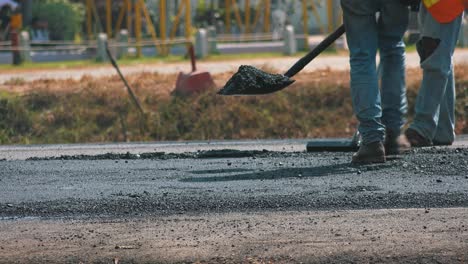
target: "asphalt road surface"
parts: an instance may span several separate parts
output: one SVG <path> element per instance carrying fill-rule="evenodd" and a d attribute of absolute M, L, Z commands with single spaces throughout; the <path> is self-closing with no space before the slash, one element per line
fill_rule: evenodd
<path fill-rule="evenodd" d="M 263 141 L 88 145 L 52 146 L 5 146 L 0 148 L 0 244 L 0 263 L 152 263 L 156 262 L 247 263 L 288 263 L 292 262 L 347 263 L 468 263 L 468 142 L 464 136 L 453 147 L 415 149 L 403 155 L 390 157 L 386 164 L 355 166 L 349 164 L 351 153 L 305 153 L 305 141 Z"/>

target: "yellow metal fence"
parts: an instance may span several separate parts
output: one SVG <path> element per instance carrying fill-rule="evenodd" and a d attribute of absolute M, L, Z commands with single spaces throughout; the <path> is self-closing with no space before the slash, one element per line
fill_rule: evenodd
<path fill-rule="evenodd" d="M 142 25 L 145 24 L 146 32 L 151 38 L 160 54 L 167 54 L 169 49 L 165 42 L 176 38 L 177 29 L 184 22 L 184 36 L 188 41 L 192 35 L 192 1 L 188 0 L 181 0 L 177 1 L 176 14 L 167 14 L 167 2 L 175 0 L 159 0 L 158 10 L 152 10 L 156 11 L 159 17 L 159 33 L 155 28 L 146 4 L 144 0 L 105 0 L 105 30 L 100 23 L 101 19 L 97 11 L 96 4 L 97 0 L 85 0 L 86 6 L 87 35 L 89 40 L 94 39 L 96 29 L 100 32 L 106 32 L 109 38 L 115 37 L 124 26 L 127 30 L 133 29 L 133 35 L 137 43 L 142 42 Z M 253 29 L 257 28 L 261 20 L 263 33 L 271 33 L 271 16 L 272 0 L 257 0 L 257 4 L 253 9 L 254 14 L 252 20 L 251 5 L 251 0 L 244 0 L 243 15 L 238 0 L 223 0 L 225 11 L 224 24 L 226 32 L 231 32 L 232 24 L 233 20 L 238 28 L 242 29 L 242 33 L 247 35 L 253 33 Z M 322 33 L 330 32 L 339 25 L 334 21 L 337 16 L 334 12 L 337 12 L 335 0 L 293 0 L 296 1 L 301 1 L 303 28 L 308 28 L 309 22 L 309 12 L 311 12 L 319 28 Z M 317 1 L 326 3 L 328 26 L 323 25 L 321 16 L 318 10 Z M 113 5 L 117 2 L 121 3 L 117 21 L 113 21 L 112 11 Z M 304 39 L 307 46 L 308 36 L 308 31 L 304 30 Z M 141 46 L 137 44 L 137 54 L 141 56 Z M 167 26 L 167 19 L 169 15 L 172 22 Z M 127 25 L 123 25 L 125 19 Z"/>

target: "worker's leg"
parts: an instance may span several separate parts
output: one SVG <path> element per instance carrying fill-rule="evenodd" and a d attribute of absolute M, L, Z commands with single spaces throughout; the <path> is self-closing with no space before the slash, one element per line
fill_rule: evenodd
<path fill-rule="evenodd" d="M 450 23 L 438 23 L 429 13 L 423 5 L 420 12 L 421 30 L 421 39 L 416 46 L 421 57 L 421 67 L 423 70 L 423 78 L 416 102 L 415 112 L 416 112 L 415 118 L 410 128 L 426 139 L 431 140 L 436 136 L 436 130 L 439 129 L 439 134 L 437 140 L 444 141 L 453 141 L 453 133 L 454 119 L 449 118 L 453 110 L 455 96 L 453 90 L 453 76 L 452 58 L 459 33 L 462 15 Z M 440 111 L 441 103 L 444 103 L 447 109 Z M 439 112 L 444 112 L 444 114 L 439 117 Z"/>
<path fill-rule="evenodd" d="M 437 145 L 451 145 L 455 139 L 455 131 L 454 133 L 455 125 L 455 81 L 454 79 L 453 68 L 449 76 L 448 81 L 443 99 L 441 103 L 440 108 L 437 125 L 436 133 L 432 140 Z"/>
<path fill-rule="evenodd" d="M 362 136 L 364 146 L 374 142 L 384 141 L 384 127 L 381 121 L 381 103 L 376 70 L 377 34 L 377 25 L 375 17 L 376 7 L 376 0 L 355 1 L 349 0 L 342 0 L 341 3 L 343 9 L 344 23 L 346 28 L 347 40 L 350 52 L 351 80 L 351 91 L 354 111 L 359 121 L 359 131 Z"/>
<path fill-rule="evenodd" d="M 395 137 L 400 136 L 400 131 L 405 122 L 405 116 L 407 112 L 406 84 L 405 81 L 405 45 L 403 41 L 403 37 L 408 27 L 409 15 L 408 7 L 401 4 L 399 0 L 389 0 L 382 2 L 381 11 L 378 22 L 379 41 L 381 76 L 382 110 L 382 122 L 385 126 L 388 133 Z"/>

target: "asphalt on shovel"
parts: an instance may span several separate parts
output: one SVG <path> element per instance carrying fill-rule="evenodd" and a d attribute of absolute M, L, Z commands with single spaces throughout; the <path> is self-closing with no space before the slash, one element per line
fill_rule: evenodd
<path fill-rule="evenodd" d="M 226 84 L 218 93 L 221 95 L 259 95 L 273 93 L 281 90 L 295 82 L 291 77 L 292 77 L 302 70 L 303 68 L 320 54 L 345 33 L 345 29 L 344 25 L 342 25 L 326 38 L 316 47 L 293 65 L 284 75 L 280 74 L 271 74 L 258 69 L 252 66 L 244 65 L 240 66 L 239 70 L 231 78 Z"/>
<path fill-rule="evenodd" d="M 259 95 L 273 93 L 281 90 L 295 82 L 291 78 L 303 69 L 309 63 L 345 33 L 345 28 L 342 24 L 338 29 L 331 34 L 316 47 L 293 65 L 284 75 L 267 73 L 251 66 L 242 65 L 226 84 L 218 93 L 222 95 Z M 326 139 L 316 139 L 308 142 L 306 147 L 308 152 L 339 151 L 356 151 L 359 147 L 361 142 L 359 132 L 356 132 L 351 139 L 340 138 Z"/>

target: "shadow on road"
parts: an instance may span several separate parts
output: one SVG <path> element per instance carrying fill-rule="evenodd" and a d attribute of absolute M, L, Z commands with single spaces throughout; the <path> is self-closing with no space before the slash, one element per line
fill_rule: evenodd
<path fill-rule="evenodd" d="M 214 174 L 231 173 L 250 172 L 253 170 L 251 169 L 233 168 L 235 169 L 223 169 L 205 170 L 192 171 L 189 173 L 196 174 L 202 174 L 200 175 L 207 174 Z"/>
<path fill-rule="evenodd" d="M 200 177 L 193 177 L 181 179 L 182 182 L 211 182 L 230 181 L 253 180 L 272 180 L 290 178 L 296 178 L 319 177 L 325 176 L 355 173 L 357 169 L 348 163 L 331 165 L 306 168 L 284 168 L 276 170 L 253 172 L 252 173 L 222 176 Z M 194 174 L 201 174 L 201 171 L 195 171 Z M 230 171 L 225 169 L 224 173 L 228 173 Z M 208 171 L 208 173 L 215 173 L 212 171 Z M 223 173 L 221 169 L 219 173 Z"/>

